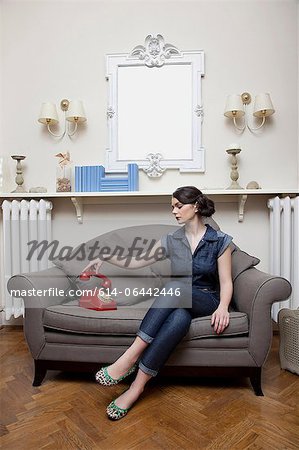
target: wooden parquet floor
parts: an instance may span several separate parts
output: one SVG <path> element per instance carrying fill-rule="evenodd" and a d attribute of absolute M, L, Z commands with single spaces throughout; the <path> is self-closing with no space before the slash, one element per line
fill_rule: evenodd
<path fill-rule="evenodd" d="M 65 374 L 49 371 L 41 387 L 32 387 L 33 363 L 25 343 L 21 329 L 1 329 L 0 333 L 1 343 L 1 413 L 2 419 L 0 449 L 27 450 L 96 450 L 123 450 L 222 449 L 226 450 L 243 449 L 299 450 L 299 428 L 298 409 L 299 377 L 289 372 L 280 370 L 278 351 L 278 335 L 274 336 L 272 348 L 263 373 L 264 398 L 255 396 L 247 379 L 195 379 L 161 378 L 153 382 L 126 417 L 118 422 L 111 422 L 106 417 L 105 406 L 126 388 L 126 384 L 106 388 L 96 384 L 91 376 L 82 374 Z"/>

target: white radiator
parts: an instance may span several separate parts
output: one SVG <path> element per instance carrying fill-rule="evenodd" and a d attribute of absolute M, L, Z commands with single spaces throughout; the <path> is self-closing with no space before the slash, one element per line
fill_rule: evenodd
<path fill-rule="evenodd" d="M 270 210 L 270 273 L 274 275 L 279 275 L 289 280 L 292 285 L 292 296 L 287 300 L 282 302 L 274 303 L 272 311 L 272 317 L 277 323 L 277 316 L 280 309 L 285 308 L 295 309 L 299 307 L 299 216 L 299 196 L 292 198 L 288 197 L 282 198 L 276 197 L 272 199 L 268 200 L 268 207 Z"/>
<path fill-rule="evenodd" d="M 27 243 L 35 239 L 39 242 L 45 240 L 51 241 L 51 217 L 52 203 L 44 200 L 29 200 L 16 200 L 10 201 L 4 200 L 2 204 L 3 216 L 3 243 L 4 265 L 5 319 L 9 320 L 12 316 L 16 318 L 20 316 L 24 315 L 24 308 L 22 299 L 11 297 L 7 291 L 7 282 L 11 276 L 18 273 L 38 271 L 49 267 L 48 255 L 45 253 L 42 258 L 38 260 L 36 251 L 31 259 L 27 259 L 30 248 Z"/>

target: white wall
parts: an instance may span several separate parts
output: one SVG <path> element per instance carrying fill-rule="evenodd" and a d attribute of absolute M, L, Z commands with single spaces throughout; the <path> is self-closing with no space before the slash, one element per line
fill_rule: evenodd
<path fill-rule="evenodd" d="M 240 184 L 245 185 L 251 180 L 256 180 L 265 188 L 279 187 L 288 188 L 297 187 L 297 134 L 298 128 L 297 89 L 297 17 L 295 0 L 269 1 L 238 1 L 148 2 L 28 1 L 16 2 L 3 0 L 2 5 L 3 10 L 2 37 L 2 110 L 6 116 L 2 148 L 7 158 L 8 172 L 5 189 L 9 191 L 14 187 L 15 162 L 10 159 L 11 154 L 26 154 L 25 165 L 26 187 L 45 185 L 49 191 L 54 190 L 56 152 L 70 150 L 74 164 L 104 164 L 107 141 L 106 113 L 105 53 L 128 52 L 137 44 L 143 44 L 146 34 L 161 32 L 167 41 L 184 50 L 204 49 L 206 57 L 206 74 L 203 80 L 203 100 L 205 112 L 203 131 L 203 144 L 206 150 L 206 174 L 177 175 L 178 171 L 169 171 L 159 180 L 150 180 L 141 173 L 141 190 L 171 190 L 179 184 L 192 183 L 206 188 L 224 187 L 228 185 L 229 159 L 224 149 L 232 142 L 238 141 L 242 148 L 240 160 Z M 226 94 L 248 91 L 254 94 L 270 91 L 276 111 L 260 134 L 256 136 L 247 131 L 241 136 L 237 136 L 229 120 L 223 116 Z M 72 142 L 66 137 L 63 141 L 55 142 L 37 121 L 41 102 L 48 100 L 58 103 L 64 97 L 82 99 L 85 104 L 88 121 L 84 130 L 77 134 Z"/>
<path fill-rule="evenodd" d="M 107 88 L 105 78 L 105 53 L 129 52 L 136 44 L 143 44 L 146 34 L 161 33 L 167 41 L 184 50 L 204 50 L 206 58 L 206 74 L 202 81 L 204 106 L 203 145 L 206 150 L 206 172 L 202 174 L 179 174 L 177 170 L 167 171 L 161 179 L 149 179 L 140 172 L 140 189 L 148 191 L 173 191 L 178 185 L 193 184 L 203 188 L 224 188 L 228 186 L 230 166 L 225 149 L 231 142 L 238 142 L 243 150 L 239 159 L 240 185 L 245 186 L 251 180 L 257 180 L 262 187 L 286 190 L 298 188 L 298 17 L 296 0 L 281 0 L 165 1 L 37 1 L 14 1 L 2 0 L 1 39 L 1 78 L 0 104 L 2 133 L 1 150 L 5 159 L 5 185 L 3 190 L 9 192 L 14 188 L 15 164 L 10 155 L 25 154 L 24 171 L 26 187 L 45 186 L 50 193 L 55 187 L 56 153 L 70 151 L 73 164 L 101 164 L 105 162 L 105 150 L 107 143 L 106 114 Z M 233 235 L 240 246 L 262 259 L 261 269 L 268 270 L 268 214 L 265 197 L 248 200 L 244 224 L 238 224 L 235 204 L 219 204 L 215 217 L 226 231 Z M 252 93 L 270 92 L 276 112 L 257 136 L 247 131 L 238 136 L 230 123 L 223 115 L 226 96 L 231 93 L 241 93 L 245 91 Z M 37 121 L 41 103 L 47 100 L 59 103 L 62 98 L 83 99 L 88 120 L 72 140 L 54 141 Z M 87 233 L 90 237 L 111 225 L 102 221 L 102 214 L 112 213 L 115 206 L 86 209 L 84 225 L 78 225 L 73 215 L 73 206 L 65 201 L 57 201 L 54 206 L 54 237 L 79 242 Z M 124 206 L 116 211 L 121 214 L 122 222 L 170 220 L 166 206 L 158 206 L 154 214 L 147 206 Z M 72 227 L 72 237 L 66 230 L 65 221 Z M 115 215 L 115 224 L 119 226 L 119 219 Z"/>
<path fill-rule="evenodd" d="M 297 57 L 297 98 L 298 116 L 298 120 L 299 118 L 299 57 Z M 297 162 L 298 160 L 297 169 L 297 187 L 299 190 L 299 127 L 298 125 L 297 142 L 297 155 L 298 157 Z M 297 0 L 297 54 L 298 56 L 299 46 L 299 3 Z"/>

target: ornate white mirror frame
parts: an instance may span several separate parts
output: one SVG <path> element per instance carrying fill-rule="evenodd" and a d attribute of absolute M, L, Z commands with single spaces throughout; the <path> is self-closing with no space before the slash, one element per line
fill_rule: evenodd
<path fill-rule="evenodd" d="M 204 51 L 181 51 L 170 44 L 165 44 L 164 39 L 161 35 L 154 36 L 150 35 L 145 38 L 145 46 L 139 45 L 134 48 L 130 54 L 106 54 L 108 90 L 108 107 L 107 111 L 109 142 L 107 150 L 106 167 L 108 171 L 120 172 L 126 170 L 128 163 L 136 163 L 151 177 L 161 176 L 165 169 L 178 168 L 182 172 L 204 172 L 204 150 L 201 144 L 201 128 L 203 116 L 203 111 L 201 95 L 201 79 L 204 74 Z"/>

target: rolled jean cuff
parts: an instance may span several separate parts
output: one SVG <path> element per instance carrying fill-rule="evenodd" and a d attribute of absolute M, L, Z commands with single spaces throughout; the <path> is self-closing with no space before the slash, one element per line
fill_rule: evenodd
<path fill-rule="evenodd" d="M 158 371 L 150 369 L 145 366 L 144 365 L 140 360 L 139 365 L 139 369 L 140 369 L 145 373 L 154 377 L 158 374 Z"/>
<path fill-rule="evenodd" d="M 145 340 L 145 342 L 150 344 L 155 339 L 152 337 L 140 330 L 137 331 L 137 336 L 139 336 L 144 342 Z"/>

